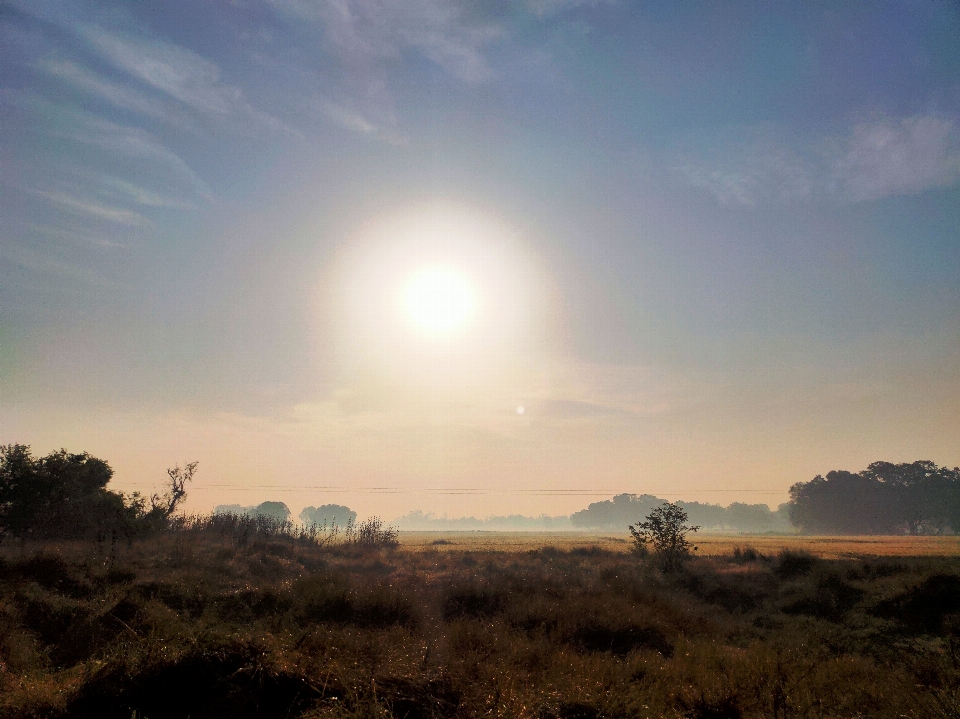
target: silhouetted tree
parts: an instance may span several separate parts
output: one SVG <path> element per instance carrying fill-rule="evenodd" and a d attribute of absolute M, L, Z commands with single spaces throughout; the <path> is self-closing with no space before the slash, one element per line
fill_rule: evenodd
<path fill-rule="evenodd" d="M 688 518 L 686 512 L 676 504 L 666 502 L 649 514 L 644 521 L 628 527 L 635 543 L 635 549 L 643 555 L 652 548 L 662 568 L 666 571 L 677 570 L 689 556 L 690 552 L 697 549 L 685 538 L 688 533 L 698 531 L 699 527 L 686 524 Z"/>
<path fill-rule="evenodd" d="M 86 453 L 74 454 L 62 449 L 40 458 L 34 458 L 28 445 L 14 444 L 0 446 L 0 533 L 28 539 L 80 538 L 111 533 L 129 537 L 153 529 L 164 527 L 186 495 L 185 485 L 193 478 L 197 462 L 168 470 L 170 485 L 166 493 L 153 495 L 148 499 L 135 492 L 129 496 L 105 488 L 114 473 L 107 463 Z"/>
<path fill-rule="evenodd" d="M 28 445 L 14 444 L 0 446 L 0 531 L 25 538 L 80 537 L 108 525 L 120 525 L 128 514 L 122 495 L 104 489 L 114 473 L 107 463 L 86 453 L 72 454 L 62 449 L 41 458 L 33 458 Z"/>
<path fill-rule="evenodd" d="M 818 475 L 812 481 L 796 483 L 790 490 L 789 514 L 791 522 L 804 532 L 819 534 L 939 534 L 949 531 L 960 532 L 960 469 L 940 467 L 929 461 L 897 464 L 875 461 L 863 472 L 831 471 L 825 477 Z"/>
<path fill-rule="evenodd" d="M 173 468 L 167 470 L 169 481 L 169 490 L 163 495 L 153 495 L 151 502 L 153 509 L 167 519 L 174 514 L 178 506 L 186 497 L 185 485 L 192 480 L 199 463 L 195 461 L 186 464 L 182 469 L 177 465 Z"/>
<path fill-rule="evenodd" d="M 956 515 L 960 498 L 960 469 L 949 470 L 945 467 L 939 467 L 931 461 L 922 460 L 911 463 L 894 464 L 887 462 L 873 462 L 861 475 L 883 484 L 890 513 L 899 530 L 911 534 L 940 534 L 950 529 L 960 532 L 960 524 Z"/>

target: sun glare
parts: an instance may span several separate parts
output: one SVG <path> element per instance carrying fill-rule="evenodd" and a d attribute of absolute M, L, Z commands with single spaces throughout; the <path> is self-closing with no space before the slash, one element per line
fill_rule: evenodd
<path fill-rule="evenodd" d="M 409 318 L 420 328 L 432 334 L 446 333 L 458 329 L 469 321 L 477 307 L 477 297 L 474 288 L 466 278 L 454 270 L 440 266 L 423 269 L 415 275 L 407 285 L 404 294 L 404 308 Z"/>

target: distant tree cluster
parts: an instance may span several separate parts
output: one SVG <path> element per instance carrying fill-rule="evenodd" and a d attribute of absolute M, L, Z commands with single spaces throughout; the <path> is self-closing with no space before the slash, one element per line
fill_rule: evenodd
<path fill-rule="evenodd" d="M 773 512 L 766 504 L 733 503 L 727 507 L 713 504 L 681 501 L 674 503 L 686 512 L 690 520 L 705 529 L 717 531 L 763 532 L 792 532 L 785 505 Z M 668 501 L 649 494 L 638 495 L 620 494 L 609 500 L 592 503 L 585 509 L 571 515 L 571 521 L 574 527 L 589 529 L 606 529 L 619 530 L 636 520 L 637 516 L 645 516 Z"/>
<path fill-rule="evenodd" d="M 193 477 L 198 463 L 168 469 L 169 489 L 164 493 L 145 497 L 136 492 L 128 496 L 106 488 L 114 472 L 107 463 L 86 453 L 74 454 L 62 449 L 40 458 L 34 458 L 28 445 L 12 444 L 0 446 L 0 535 L 8 535 L 23 539 L 66 539 L 92 537 L 109 533 L 130 536 L 164 526 L 186 495 L 185 486 Z"/>
<path fill-rule="evenodd" d="M 810 481 L 794 484 L 790 490 L 789 514 L 791 522 L 805 533 L 824 534 L 929 534 L 960 533 L 960 468 L 939 467 L 931 461 L 917 461 L 912 463 L 875 462 L 859 473 L 844 471 L 831 471 L 824 477 L 819 475 Z"/>
<path fill-rule="evenodd" d="M 271 501 L 266 501 L 258 505 L 250 506 L 243 506 L 238 504 L 220 505 L 216 506 L 214 510 L 214 514 L 231 514 L 241 516 L 254 518 L 261 517 L 279 522 L 286 522 L 290 520 L 291 512 L 287 505 L 283 502 Z"/>
<path fill-rule="evenodd" d="M 335 525 L 341 527 L 353 526 L 356 522 L 357 513 L 346 506 L 334 504 L 328 504 L 317 507 L 309 506 L 304 508 L 299 515 L 300 522 L 306 526 L 315 525 L 319 527 L 331 527 Z"/>

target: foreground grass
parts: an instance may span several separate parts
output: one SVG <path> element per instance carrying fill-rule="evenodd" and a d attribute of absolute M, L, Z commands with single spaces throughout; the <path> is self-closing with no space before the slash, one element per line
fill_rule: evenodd
<path fill-rule="evenodd" d="M 480 549 L 449 544 L 450 539 L 391 549 L 309 545 L 277 537 L 244 543 L 201 532 L 176 532 L 113 549 L 64 544 L 42 548 L 5 548 L 0 568 L 0 712 L 5 716 L 147 717 L 525 717 L 569 719 L 600 717 L 960 717 L 960 559 L 953 557 L 826 559 L 795 551 L 769 557 L 750 549 L 692 560 L 684 572 L 668 576 L 616 547 Z"/>

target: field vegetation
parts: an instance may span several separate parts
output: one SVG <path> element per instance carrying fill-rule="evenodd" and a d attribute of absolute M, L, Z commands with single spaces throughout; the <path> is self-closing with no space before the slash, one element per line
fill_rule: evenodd
<path fill-rule="evenodd" d="M 426 719 L 437 717 L 528 717 L 532 719 L 818 717 L 960 717 L 960 560 L 956 535 L 928 536 L 943 524 L 924 520 L 907 537 L 700 537 L 681 505 L 663 504 L 618 536 L 591 539 L 583 535 L 422 535 L 405 538 L 376 518 L 340 527 L 325 517 L 346 507 L 312 508 L 325 522 L 294 525 L 280 502 L 193 518 L 175 512 L 198 465 L 168 470 L 168 490 L 146 497 L 109 491 L 110 465 L 86 454 L 59 452 L 35 459 L 25 445 L 0 446 L 0 717 L 180 718 L 311 717 Z"/>
<path fill-rule="evenodd" d="M 379 524 L 352 538 L 291 530 L 264 519 L 230 516 L 177 521 L 165 532 L 118 542 L 7 542 L 0 550 L 0 715 L 12 717 L 408 717 L 524 717 L 568 719 L 598 717 L 960 717 L 960 560 L 955 556 L 823 558 L 799 549 L 768 550 L 726 539 L 725 553 L 693 557 L 671 572 L 631 551 L 628 541 L 576 546 L 475 544 L 469 537 L 449 535 L 393 546 L 389 529 Z"/>

